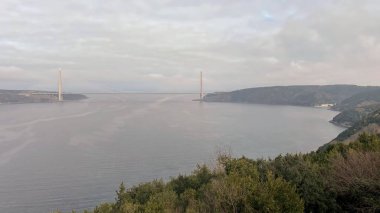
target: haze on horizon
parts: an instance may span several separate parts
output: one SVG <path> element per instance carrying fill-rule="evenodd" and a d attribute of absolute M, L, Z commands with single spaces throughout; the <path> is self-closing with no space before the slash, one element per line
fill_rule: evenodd
<path fill-rule="evenodd" d="M 62 67 L 64 75 L 64 87 L 66 91 L 100 91 L 107 92 L 130 91 L 162 91 L 185 92 L 197 91 L 199 71 L 204 71 L 206 91 L 221 91 L 258 86 L 303 84 L 342 84 L 379 85 L 380 69 L 380 2 L 375 0 L 295 1 L 280 0 L 262 1 L 238 0 L 195 0 L 191 1 L 157 0 L 114 1 L 84 0 L 80 1 L 2 0 L 0 6 L 0 89 L 35 89 L 50 90 L 56 88 L 57 68 Z"/>

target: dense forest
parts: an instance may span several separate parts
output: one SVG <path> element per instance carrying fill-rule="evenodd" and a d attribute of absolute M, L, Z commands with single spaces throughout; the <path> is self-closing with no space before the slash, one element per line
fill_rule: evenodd
<path fill-rule="evenodd" d="M 325 149 L 305 154 L 292 154 L 280 155 L 273 159 L 259 159 L 253 160 L 245 157 L 233 158 L 227 152 L 219 155 L 216 166 L 212 168 L 203 165 L 194 170 L 191 175 L 180 175 L 167 182 L 156 180 L 126 189 L 122 182 L 116 193 L 115 202 L 101 204 L 93 209 L 84 211 L 88 213 L 164 212 L 300 212 L 380 212 L 380 138 L 376 135 L 371 135 L 363 133 L 356 141 L 349 144 L 340 143 L 331 145 Z"/>

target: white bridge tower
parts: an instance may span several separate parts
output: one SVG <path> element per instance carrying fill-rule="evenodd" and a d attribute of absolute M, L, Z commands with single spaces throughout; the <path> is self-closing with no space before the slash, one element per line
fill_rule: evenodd
<path fill-rule="evenodd" d="M 63 101 L 63 97 L 62 84 L 62 74 L 61 69 L 59 69 L 58 74 L 58 100 L 59 102 Z"/>
<path fill-rule="evenodd" d="M 204 97 L 203 92 L 203 75 L 201 71 L 200 74 L 200 101 L 204 100 L 203 99 L 203 95 Z"/>

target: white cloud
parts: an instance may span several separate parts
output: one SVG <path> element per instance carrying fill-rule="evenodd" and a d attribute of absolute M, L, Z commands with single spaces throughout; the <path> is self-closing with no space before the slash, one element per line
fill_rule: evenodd
<path fill-rule="evenodd" d="M 33 73 L 30 71 L 25 70 L 19 67 L 13 66 L 0 66 L 0 80 L 5 80 L 3 81 L 12 80 L 22 81 L 25 80 L 36 80 L 40 78 L 40 76 L 38 73 L 37 75 Z"/>
<path fill-rule="evenodd" d="M 0 6 L 0 87 L 22 87 L 48 89 L 56 83 L 56 71 L 58 67 L 63 67 L 66 84 L 73 90 L 108 90 L 111 86 L 121 90 L 196 91 L 198 74 L 201 69 L 207 77 L 208 90 L 227 90 L 253 86 L 295 84 L 335 83 L 378 84 L 380 61 L 380 48 L 379 37 L 380 7 L 378 1 L 369 0 L 361 1 L 316 1 L 312 2 L 300 0 L 288 1 L 268 1 L 222 0 L 192 1 L 156 0 L 152 1 L 136 0 L 123 1 L 117 0 L 105 3 L 95 0 L 69 1 L 51 1 L 33 0 L 27 1 L 3 0 Z"/>
<path fill-rule="evenodd" d="M 144 76 L 147 76 L 145 77 L 156 79 L 163 78 L 164 76 L 162 74 L 158 73 L 150 73 Z"/>

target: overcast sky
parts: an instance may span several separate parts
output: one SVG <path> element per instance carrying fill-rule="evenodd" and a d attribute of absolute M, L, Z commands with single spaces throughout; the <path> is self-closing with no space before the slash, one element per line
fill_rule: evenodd
<path fill-rule="evenodd" d="M 63 73 L 65 91 L 103 91 L 107 92 L 128 91 L 170 91 L 177 92 L 198 90 L 199 71 L 203 71 L 206 91 L 223 91 L 251 87 L 275 85 L 310 84 L 343 84 L 380 85 L 380 1 L 375 0 L 335 1 L 322 0 L 318 1 L 298 0 L 294 1 L 282 0 L 263 1 L 245 0 L 137 0 L 133 1 L 123 0 L 0 0 L 0 88 L 13 89 L 56 89 L 57 71 L 61 66 Z"/>

